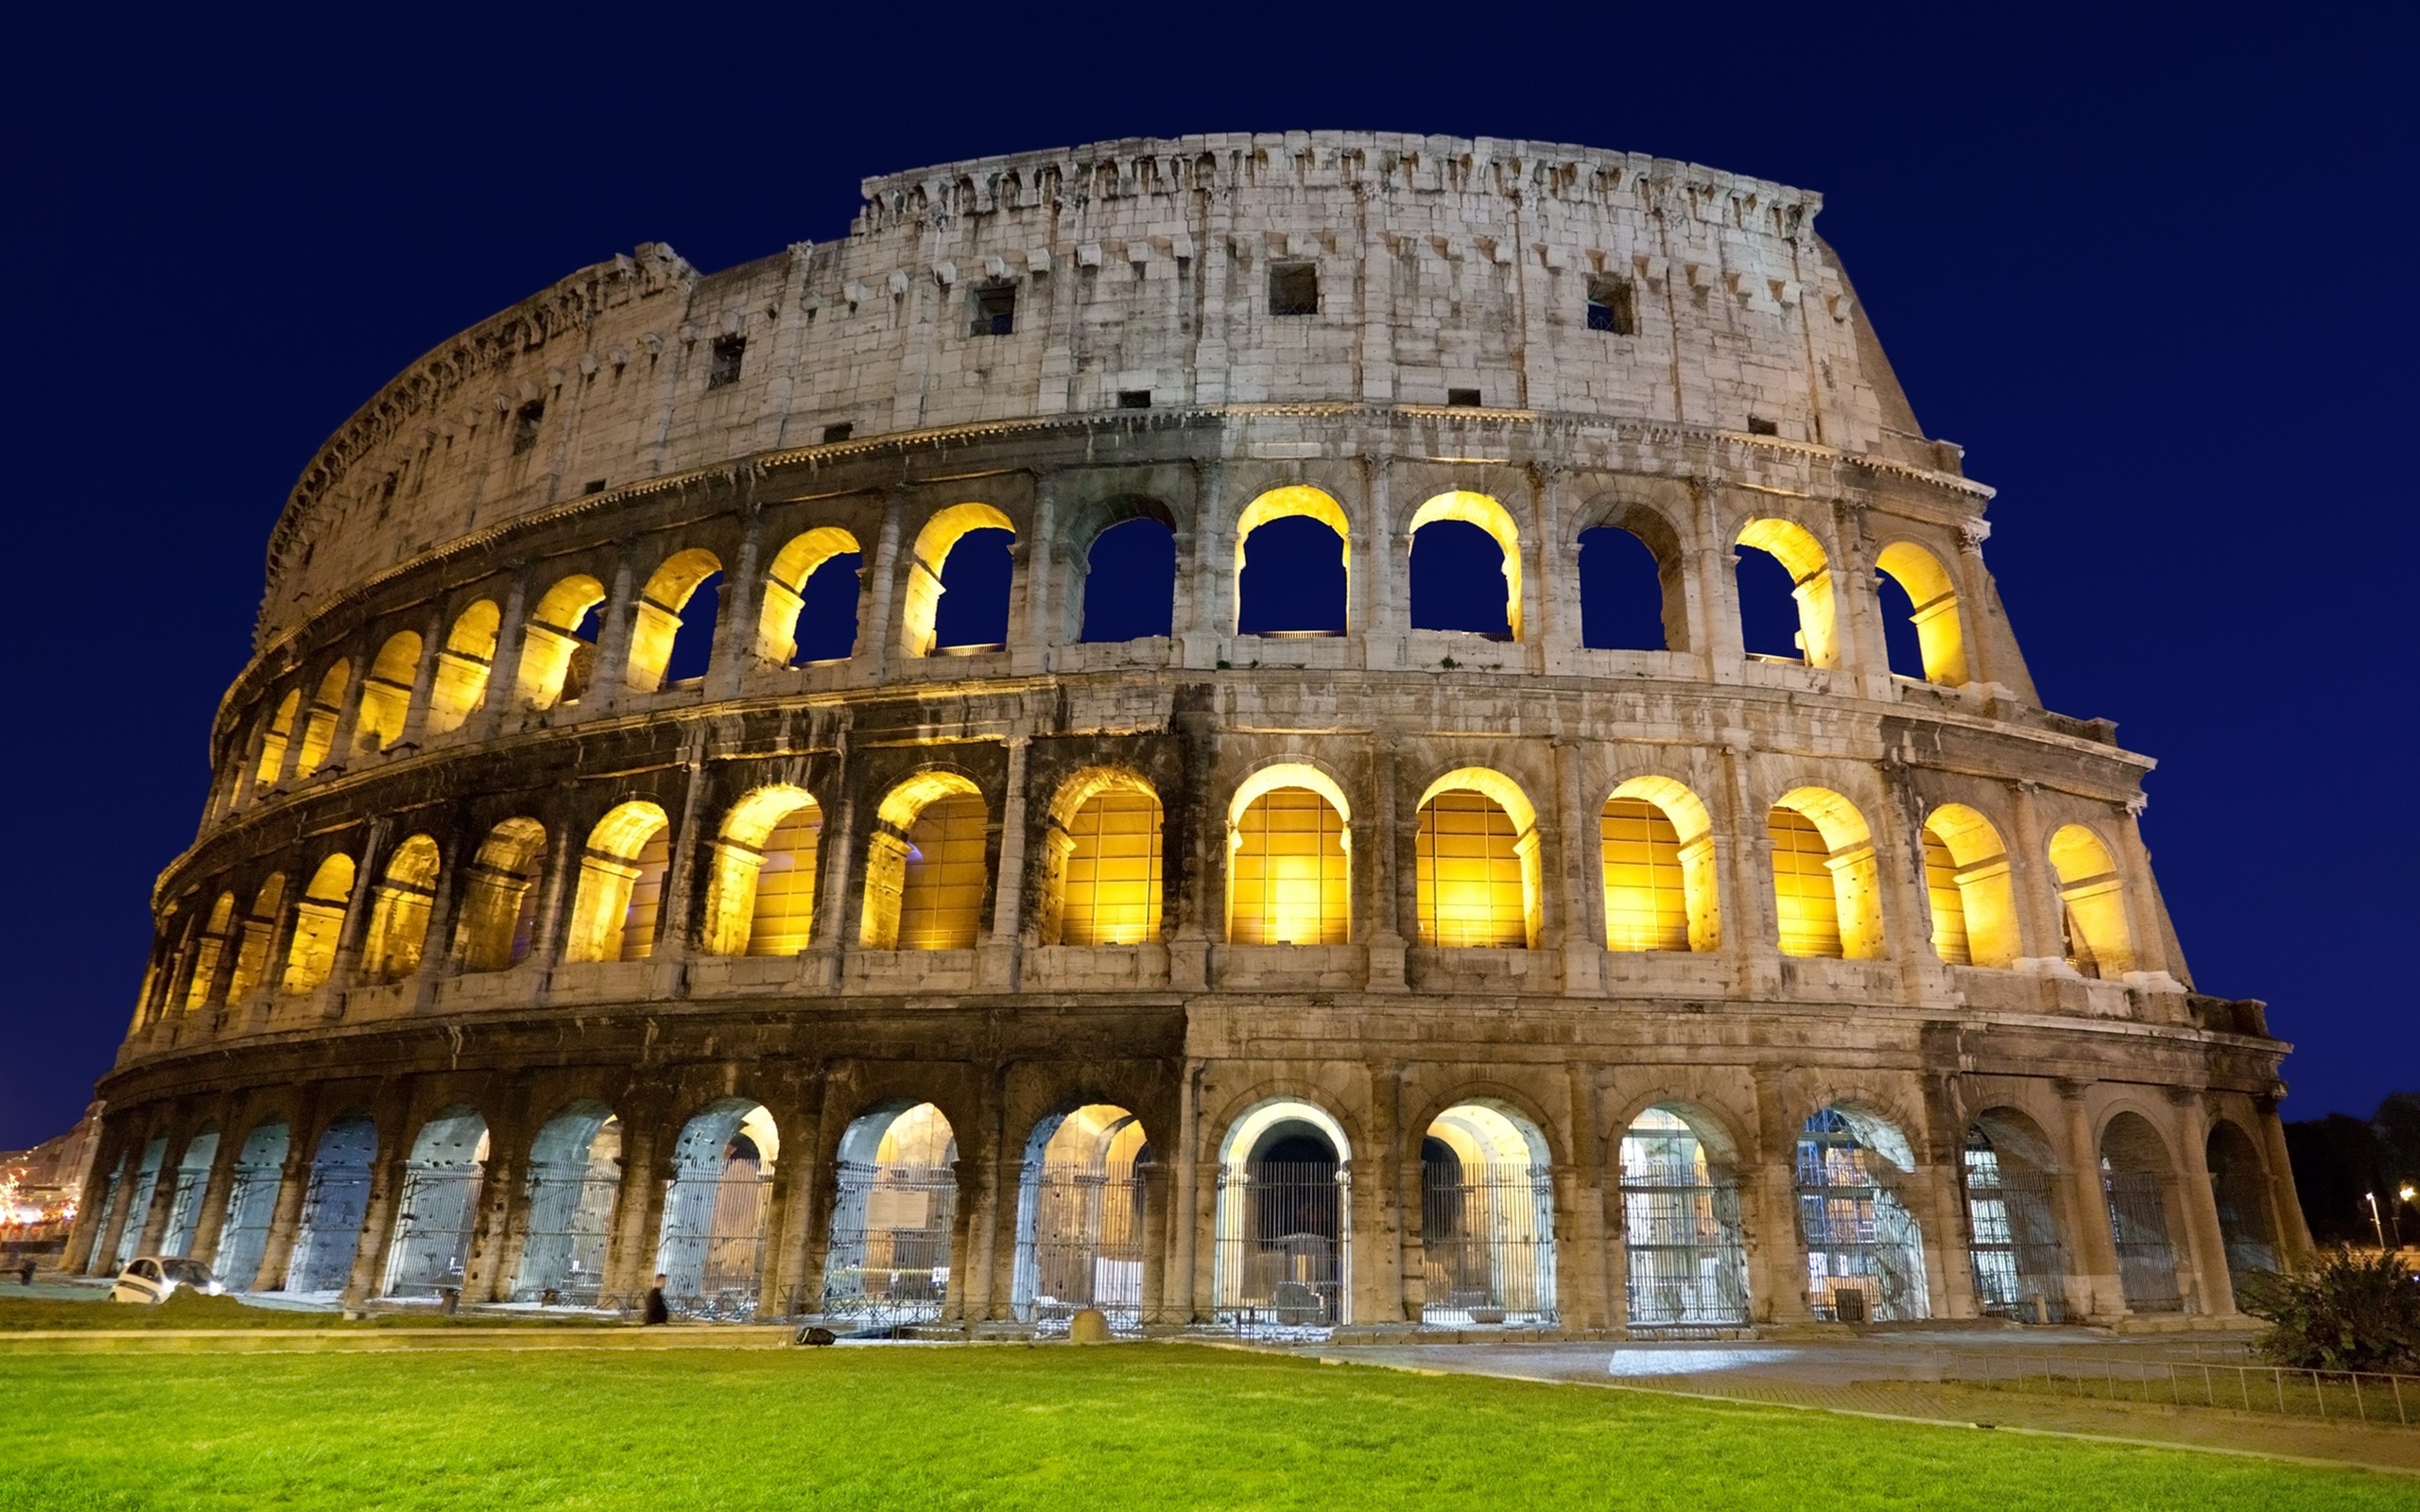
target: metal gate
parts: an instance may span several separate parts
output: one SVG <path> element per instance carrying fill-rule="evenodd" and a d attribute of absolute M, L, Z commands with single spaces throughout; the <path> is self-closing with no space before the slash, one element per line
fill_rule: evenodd
<path fill-rule="evenodd" d="M 657 1268 L 667 1276 L 667 1301 L 684 1314 L 721 1320 L 752 1319 L 757 1310 L 770 1182 L 753 1160 L 733 1160 L 718 1177 L 676 1177 L 667 1190 Z"/>
<path fill-rule="evenodd" d="M 2265 1183 L 2257 1174 L 2241 1170 L 2222 1170 L 2212 1175 L 2213 1194 L 2232 1284 L 2239 1290 L 2250 1272 L 2274 1271 L 2279 1268 L 2275 1247 L 2269 1238 L 2270 1228 Z"/>
<path fill-rule="evenodd" d="M 349 1282 L 367 1207 L 372 1177 L 365 1167 L 315 1168 L 305 1190 L 297 1239 L 288 1274 L 287 1289 L 297 1294 L 336 1293 Z"/>
<path fill-rule="evenodd" d="M 181 1167 L 176 1175 L 171 1199 L 171 1211 L 159 1251 L 164 1256 L 184 1258 L 191 1243 L 199 1215 L 198 1211 L 208 1175 L 208 1168 L 195 1169 Z"/>
<path fill-rule="evenodd" d="M 249 1292 L 255 1286 L 282 1180 L 282 1169 L 237 1166 L 233 1172 L 218 1247 L 212 1267 L 229 1290 Z"/>
<path fill-rule="evenodd" d="M 1423 1271 L 1426 1286 L 1423 1323 L 1450 1326 L 1552 1323 L 1556 1317 L 1550 1177 L 1547 1168 L 1522 1164 L 1464 1164 L 1423 1161 L 1422 1204 Z"/>
<path fill-rule="evenodd" d="M 1242 1327 L 1329 1327 L 1344 1320 L 1344 1222 L 1350 1175 L 1335 1163 L 1312 1162 L 1265 1162 L 1247 1171 L 1223 1166 L 1219 1174 L 1220 1221 L 1217 1260 L 1220 1310 Z"/>
<path fill-rule="evenodd" d="M 1877 1155 L 1858 1142 L 1846 1124 L 1835 1116 L 1820 1130 L 1813 1125 L 1798 1143 L 1796 1182 L 1801 1231 L 1806 1253 L 1809 1305 L 1819 1317 L 1838 1321 L 1844 1310 L 1839 1298 L 1846 1292 L 1861 1294 L 1851 1306 L 1875 1322 L 1920 1319 L 1929 1315 L 1918 1223 L 1895 1194 L 1878 1180 Z"/>
<path fill-rule="evenodd" d="M 596 1306 L 600 1298 L 612 1220 L 620 1183 L 615 1176 L 589 1176 L 590 1167 L 584 1163 L 562 1168 L 532 1167 L 527 1217 L 518 1274 L 511 1294 L 512 1299 L 551 1305 Z"/>
<path fill-rule="evenodd" d="M 1971 1231 L 1969 1249 L 1979 1304 L 1985 1314 L 2035 1323 L 2061 1323 L 2068 1318 L 2064 1281 L 2067 1270 L 2066 1254 L 2057 1239 L 2052 1177 L 2039 1172 L 2011 1172 L 1988 1144 L 1970 1144 L 1965 1151 L 1966 1199 Z"/>
<path fill-rule="evenodd" d="M 2118 1172 L 2103 1169 L 2103 1182 L 2118 1264 L 2122 1294 L 2127 1307 L 2136 1313 L 2169 1313 L 2182 1311 L 2183 1303 L 2176 1274 L 2176 1257 L 2168 1228 L 2165 1177 L 2151 1172 Z"/>
<path fill-rule="evenodd" d="M 384 1290 L 392 1297 L 434 1297 L 463 1287 L 483 1176 L 479 1166 L 410 1169 L 398 1206 Z"/>
<path fill-rule="evenodd" d="M 1017 1263 L 1018 1295 L 1027 1297 L 1026 1319 L 1063 1318 L 1089 1306 L 1102 1311 L 1115 1326 L 1141 1323 L 1145 1185 L 1142 1168 L 1122 1166 L 1107 1171 L 1089 1165 L 1046 1166 L 1026 1182 L 1023 1196 L 1030 1219 L 1022 1228 Z"/>
<path fill-rule="evenodd" d="M 844 1160 L 838 1181 L 821 1310 L 892 1325 L 939 1317 L 950 1280 L 952 1234 L 958 1188 L 954 1166 L 880 1166 Z"/>
<path fill-rule="evenodd" d="M 87 1275 L 115 1274 L 112 1264 L 113 1253 L 104 1243 L 116 1211 L 124 1182 L 123 1172 L 112 1172 L 107 1177 L 95 1229 L 95 1240 L 91 1258 L 86 1266 Z"/>
<path fill-rule="evenodd" d="M 1737 1187 L 1713 1181 L 1705 1169 L 1697 1139 L 1685 1130 L 1645 1136 L 1635 1130 L 1623 1141 L 1621 1189 L 1627 1268 L 1627 1317 L 1632 1328 L 1742 1327 L 1749 1320 L 1746 1269 Z"/>

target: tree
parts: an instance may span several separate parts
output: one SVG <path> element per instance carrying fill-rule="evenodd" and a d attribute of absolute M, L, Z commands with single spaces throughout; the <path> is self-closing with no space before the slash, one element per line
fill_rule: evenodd
<path fill-rule="evenodd" d="M 2273 1322 L 2255 1344 L 2258 1354 L 2278 1364 L 2304 1369 L 2395 1372 L 2420 1370 L 2420 1282 L 2395 1254 L 2362 1255 L 2342 1246 L 2324 1255 L 2316 1267 L 2297 1275 L 2252 1272 L 2238 1287 L 2238 1301 L 2243 1311 Z"/>

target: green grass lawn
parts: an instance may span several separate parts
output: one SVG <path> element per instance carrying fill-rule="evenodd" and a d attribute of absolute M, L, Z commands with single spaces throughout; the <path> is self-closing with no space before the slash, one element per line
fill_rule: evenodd
<path fill-rule="evenodd" d="M 1143 1345 L 1114 1348 L 963 1348 L 236 1355 L 0 1355 L 0 1507 L 68 1512 L 88 1508 L 493 1508 L 1091 1507 L 1816 1508 L 2198 1508 L 2401 1507 L 2420 1505 L 2420 1485 L 2407 1478 L 2244 1459 L 1464 1377 L 1434 1378 L 1191 1347 Z"/>

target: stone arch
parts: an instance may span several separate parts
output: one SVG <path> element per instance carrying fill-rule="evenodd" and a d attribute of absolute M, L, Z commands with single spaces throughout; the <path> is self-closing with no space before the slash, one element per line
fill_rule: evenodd
<path fill-rule="evenodd" d="M 364 979 L 372 982 L 391 982 L 414 973 L 420 967 L 441 866 L 441 855 L 435 840 L 425 833 L 413 833 L 398 846 L 389 859 L 382 884 L 374 890 L 362 955 Z"/>
<path fill-rule="evenodd" d="M 216 1122 L 206 1121 L 186 1138 L 175 1169 L 169 1212 L 158 1251 L 164 1257 L 186 1258 L 201 1216 L 201 1206 L 221 1138 Z"/>
<path fill-rule="evenodd" d="M 607 593 L 602 583 L 591 575 L 576 574 L 558 580 L 541 596 L 523 631 L 523 644 L 516 679 L 519 700 L 531 709 L 544 710 L 580 699 L 593 677 L 596 647 L 594 639 L 580 632 L 591 614 L 606 602 Z"/>
<path fill-rule="evenodd" d="M 2271 1204 L 2272 1182 L 2255 1140 L 2237 1123 L 2224 1117 L 2212 1121 L 2205 1152 L 2218 1222 L 2231 1281 L 2238 1294 L 2246 1280 L 2256 1272 L 2275 1272 L 2282 1268 Z"/>
<path fill-rule="evenodd" d="M 495 657 L 501 622 L 500 610 L 493 599 L 481 598 L 469 605 L 456 617 L 437 659 L 432 679 L 426 730 L 432 736 L 457 730 L 485 700 Z"/>
<path fill-rule="evenodd" d="M 662 688 L 684 624 L 683 612 L 700 588 L 723 572 L 722 564 L 713 552 L 700 548 L 687 548 L 669 555 L 649 576 L 634 604 L 625 681 L 633 692 L 651 693 Z M 711 635 L 712 620 L 701 627 Z"/>
<path fill-rule="evenodd" d="M 267 787 L 276 782 L 283 774 L 285 760 L 300 711 L 301 692 L 300 688 L 289 688 L 264 723 L 254 778 L 255 787 Z"/>
<path fill-rule="evenodd" d="M 1887 543 L 1875 559 L 1877 570 L 1889 576 L 1907 594 L 1913 608 L 1912 622 L 1917 637 L 1926 681 L 1955 687 L 1970 681 L 1969 662 L 1954 581 L 1930 550 L 1903 539 Z"/>
<path fill-rule="evenodd" d="M 1284 629 L 1263 633 L 1297 635 L 1328 635 L 1351 631 L 1351 525 L 1342 507 L 1326 491 L 1305 485 L 1288 485 L 1268 490 L 1255 497 L 1238 515 L 1236 526 L 1235 599 L 1236 633 L 1243 633 L 1247 618 L 1244 593 L 1244 579 L 1252 534 L 1261 526 L 1281 519 L 1309 518 L 1325 525 L 1337 535 L 1344 573 L 1343 606 L 1344 632 L 1321 629 Z"/>
<path fill-rule="evenodd" d="M 1465 1098 L 1443 1109 L 1426 1125 L 1420 1151 L 1423 1323 L 1448 1326 L 1553 1326 L 1557 1316 L 1552 1163 L 1547 1138 L 1538 1123 L 1512 1104 L 1494 1097 Z"/>
<path fill-rule="evenodd" d="M 330 1295 L 340 1291 L 348 1284 L 361 1238 L 379 1135 L 375 1123 L 365 1113 L 353 1110 L 332 1121 L 318 1143 L 309 1173 L 284 1290 L 302 1295 Z"/>
<path fill-rule="evenodd" d="M 2022 952 L 2009 861 L 1997 829 L 1981 813 L 1964 804 L 1947 803 L 1935 808 L 1926 820 L 1919 836 L 1936 954 L 1945 964 L 2008 968 Z"/>
<path fill-rule="evenodd" d="M 964 949 L 973 947 L 981 931 L 981 906 L 987 889 L 989 809 L 977 784 L 962 772 L 930 767 L 904 779 L 882 799 L 869 841 L 860 924 L 860 944 L 869 949 Z"/>
<path fill-rule="evenodd" d="M 465 875 L 455 948 L 464 972 L 503 971 L 525 960 L 532 951 L 539 888 L 547 845 L 547 832 L 537 819 L 517 816 L 499 822 L 485 835 Z"/>
<path fill-rule="evenodd" d="M 1214 1234 L 1212 1301 L 1215 1314 L 1246 1325 L 1328 1326 L 1351 1321 L 1351 1145 L 1342 1125 L 1322 1105 L 1297 1097 L 1275 1096 L 1254 1103 L 1231 1121 L 1221 1138 Z"/>
<path fill-rule="evenodd" d="M 1121 492 L 1068 510 L 1062 534 L 1072 579 L 1065 598 L 1076 618 L 1066 628 L 1073 641 L 1114 644 L 1133 639 L 1172 634 L 1177 575 L 1176 538 L 1181 526 L 1174 511 L 1156 496 Z M 1141 596 L 1167 610 L 1166 621 L 1148 613 L 1149 625 L 1114 623 L 1096 611 L 1092 593 L 1099 579 L 1095 567 L 1094 556 L 1113 535 L 1124 545 L 1137 535 L 1150 537 L 1153 580 L 1166 574 L 1165 593 Z M 1113 556 L 1131 554 L 1113 547 Z"/>
<path fill-rule="evenodd" d="M 354 738 L 354 750 L 365 754 L 381 753 L 400 740 L 405 730 L 423 646 L 421 635 L 406 629 L 389 636 L 372 661 L 358 696 Z"/>
<path fill-rule="evenodd" d="M 385 1268 L 384 1295 L 402 1297 L 434 1297 L 460 1290 L 466 1279 L 490 1147 L 490 1131 L 485 1118 L 467 1105 L 455 1105 L 440 1110 L 423 1125 L 409 1151 Z"/>
<path fill-rule="evenodd" d="M 299 902 L 282 986 L 284 993 L 300 994 L 316 990 L 327 981 L 333 970 L 344 919 L 355 881 L 355 863 L 350 855 L 339 852 L 325 857 L 318 866 Z"/>
<path fill-rule="evenodd" d="M 1799 612 L 1799 644 L 1806 665 L 1824 669 L 1838 664 L 1837 610 L 1833 575 L 1825 549 L 1811 531 L 1794 522 L 1773 517 L 1760 517 L 1747 521 L 1735 537 L 1736 544 L 1762 551 L 1773 557 L 1789 575 Z"/>
<path fill-rule="evenodd" d="M 351 682 L 351 662 L 340 659 L 324 671 L 313 698 L 305 713 L 294 773 L 296 780 L 306 779 L 321 767 L 330 757 L 346 691 Z"/>
<path fill-rule="evenodd" d="M 619 1120 L 604 1102 L 584 1098 L 571 1102 L 553 1114 L 532 1139 L 519 1268 L 510 1294 L 514 1300 L 552 1305 L 595 1306 L 599 1301 L 610 1237 L 622 1179 L 622 1129 Z"/>
<path fill-rule="evenodd" d="M 2057 1219 L 2059 1165 L 2055 1143 L 2033 1118 L 2014 1107 L 1988 1107 L 1975 1115 L 1966 1130 L 1962 1168 L 1972 1274 L 1979 1305 L 1985 1314 L 2033 1323 L 2062 1322 L 2067 1317 L 2065 1285 L 2070 1264 Z"/>
<path fill-rule="evenodd" d="M 1494 539 L 1501 554 L 1500 569 L 1504 581 L 1508 639 L 1516 643 L 1524 640 L 1521 551 L 1517 524 L 1503 505 L 1491 495 L 1456 489 L 1429 498 L 1415 509 L 1405 530 L 1407 560 L 1421 529 L 1434 523 L 1452 521 L 1474 525 Z M 1419 607 L 1407 593 L 1407 607 L 1417 628 L 1445 628 L 1421 623 Z"/>
<path fill-rule="evenodd" d="M 856 556 L 862 562 L 862 549 L 853 533 L 837 526 L 818 526 L 795 536 L 775 554 L 763 587 L 764 600 L 758 626 L 757 653 L 764 662 L 782 666 L 790 665 L 798 653 L 797 631 L 810 580 L 837 557 Z"/>
<path fill-rule="evenodd" d="M 272 1114 L 258 1121 L 247 1133 L 232 1165 L 212 1268 L 230 1291 L 250 1291 L 257 1284 L 291 1144 L 289 1126 L 284 1116 Z"/>
<path fill-rule="evenodd" d="M 2136 1313 L 2172 1313 L 2184 1310 L 2179 1254 L 2173 1237 L 2179 1230 L 2174 1155 L 2155 1123 L 2142 1113 L 2120 1106 L 2104 1123 L 2099 1140 L 2100 1175 L 2118 1259 L 2121 1291 L 2127 1309 Z"/>
<path fill-rule="evenodd" d="M 959 1149 L 952 1124 L 937 1104 L 898 1098 L 878 1104 L 849 1123 L 840 1139 L 821 1303 L 823 1313 L 894 1324 L 938 1317 L 948 1297 L 957 1215 Z"/>
<path fill-rule="evenodd" d="M 1607 948 L 1614 951 L 1681 950 L 1704 954 L 1720 949 L 1721 917 L 1710 814 L 1692 789 L 1674 778 L 1653 773 L 1630 777 L 1616 786 L 1600 809 L 1599 836 Z"/>
<path fill-rule="evenodd" d="M 1775 800 L 1768 818 L 1779 946 L 1784 955 L 1873 959 L 1883 956 L 1885 949 L 1878 871 L 1870 827 L 1855 803 L 1827 788 L 1805 786 L 1790 789 Z"/>
<path fill-rule="evenodd" d="M 1739 1195 L 1737 1143 L 1720 1118 L 1700 1104 L 1661 1097 L 1636 1112 L 1621 1131 L 1618 1159 L 1626 1267 L 1626 1317 L 1633 1330 L 1745 1326 L 1750 1300 Z"/>
<path fill-rule="evenodd" d="M 1594 499 L 1577 513 L 1583 523 L 1569 546 L 1577 554 L 1588 551 L 1588 536 L 1600 531 L 1617 531 L 1636 541 L 1653 561 L 1662 637 L 1660 646 L 1612 646 L 1617 649 L 1663 649 L 1680 653 L 1695 650 L 1688 626 L 1688 577 L 1685 544 L 1688 529 L 1685 507 L 1678 517 L 1662 503 L 1616 497 Z M 1591 610 L 1597 607 L 1583 574 L 1580 592 L 1583 644 L 1590 646 L 1606 646 L 1607 639 L 1591 629 Z"/>
<path fill-rule="evenodd" d="M 1227 833 L 1228 873 L 1226 938 L 1234 944 L 1344 944 L 1351 938 L 1350 805 L 1340 786 L 1325 772 L 1308 763 L 1280 761 L 1254 769 L 1237 786 L 1230 800 Z"/>
<path fill-rule="evenodd" d="M 937 648 L 937 615 L 943 590 L 942 575 L 949 554 L 965 535 L 979 529 L 1015 530 L 1010 517 L 992 505 L 969 501 L 937 510 L 920 530 L 913 544 L 903 617 L 902 641 L 904 653 L 911 657 L 930 656 Z"/>
<path fill-rule="evenodd" d="M 662 807 L 648 799 L 631 799 L 616 805 L 593 827 L 579 864 L 578 883 L 563 955 L 568 962 L 604 962 L 647 959 L 652 954 L 664 877 L 668 866 L 668 820 Z"/>
<path fill-rule="evenodd" d="M 666 1300 L 683 1313 L 724 1320 L 747 1320 L 757 1313 L 771 1194 L 780 1152 L 779 1131 L 769 1109 L 746 1095 L 718 1097 L 687 1120 L 674 1144 L 654 1269 L 664 1276 Z"/>
<path fill-rule="evenodd" d="M 1122 1105 L 1083 1104 L 1036 1122 L 1026 1143 L 1020 1179 L 1011 1310 L 1021 1321 L 1049 1321 L 1065 1318 L 1083 1306 L 1100 1309 L 1115 1326 L 1135 1327 L 1142 1322 L 1146 1172 L 1153 1155 L 1141 1120 Z"/>
<path fill-rule="evenodd" d="M 1451 770 L 1429 783 L 1417 808 L 1415 896 L 1418 936 L 1424 945 L 1536 948 L 1543 925 L 1540 842 L 1534 807 L 1517 783 L 1494 769 L 1472 766 Z"/>
<path fill-rule="evenodd" d="M 728 811 L 711 855 L 706 896 L 705 949 L 712 954 L 759 956 L 795 955 L 811 940 L 822 812 L 811 793 L 792 784 L 773 784 L 751 790 Z"/>
<path fill-rule="evenodd" d="M 220 890 L 204 921 L 183 993 L 182 1007 L 189 1013 L 211 1004 L 218 971 L 225 956 L 228 942 L 233 937 L 236 928 L 234 914 L 236 900 L 233 890 Z"/>
<path fill-rule="evenodd" d="M 1046 945 L 1134 945 L 1158 939 L 1161 934 L 1164 896 L 1164 809 L 1155 788 L 1138 774 L 1125 767 L 1093 766 L 1078 771 L 1063 784 L 1046 813 L 1044 840 L 1044 882 L 1039 902 L 1039 936 Z"/>
<path fill-rule="evenodd" d="M 2110 849 L 2100 836 L 2084 824 L 2071 823 L 2060 827 L 2049 840 L 2048 856 L 2058 880 L 2065 952 L 2069 964 L 2085 976 L 2115 980 L 2135 969 L 2135 954 L 2126 910 L 2125 885 Z"/>
<path fill-rule="evenodd" d="M 230 1005 L 243 1002 L 258 989 L 267 977 L 279 917 L 283 910 L 286 880 L 284 872 L 271 872 L 255 893 L 253 902 L 241 927 L 234 969 L 231 975 L 226 1000 Z"/>
<path fill-rule="evenodd" d="M 1796 1143 L 1795 1180 L 1802 1241 L 1806 1252 L 1808 1305 L 1821 1318 L 1838 1321 L 1904 1321 L 1930 1316 L 1921 1226 L 1903 1194 L 1916 1167 L 1912 1147 L 1901 1127 L 1870 1105 L 1839 1100 L 1817 1110 L 1803 1125 Z M 1855 1303 L 1842 1300 L 1850 1292 L 1858 1295 Z"/>

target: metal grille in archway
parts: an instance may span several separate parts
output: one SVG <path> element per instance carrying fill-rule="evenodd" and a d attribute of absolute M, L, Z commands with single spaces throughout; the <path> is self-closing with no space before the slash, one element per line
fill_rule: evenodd
<path fill-rule="evenodd" d="M 611 1222 L 620 1184 L 617 1176 L 591 1174 L 593 1167 L 586 1165 L 533 1166 L 529 1183 L 528 1217 L 513 1299 L 552 1305 L 595 1306 L 600 1298 Z"/>
<path fill-rule="evenodd" d="M 371 1178 L 366 1166 L 322 1164 L 314 1168 L 306 1191 L 286 1289 L 306 1294 L 340 1292 L 348 1283 L 368 1203 Z"/>
<path fill-rule="evenodd" d="M 679 1177 L 668 1187 L 657 1267 L 667 1275 L 668 1301 L 683 1314 L 722 1320 L 750 1319 L 757 1309 L 771 1179 L 752 1158 L 727 1160 L 719 1177 Z"/>
<path fill-rule="evenodd" d="M 387 1279 L 387 1295 L 402 1297 L 428 1297 L 462 1288 L 483 1178 L 482 1167 L 472 1165 L 409 1169 L 399 1202 Z"/>
<path fill-rule="evenodd" d="M 1738 1328 L 1748 1321 L 1748 1291 L 1737 1186 L 1715 1179 L 1694 1131 L 1678 1117 L 1650 1115 L 1633 1125 L 1621 1145 L 1623 1232 L 1627 1260 L 1627 1316 L 1631 1328 Z"/>
<path fill-rule="evenodd" d="M 1527 1164 L 1468 1164 L 1448 1160 L 1424 1160 L 1422 1200 L 1425 1324 L 1448 1326 L 1552 1323 L 1556 1317 L 1550 1177 L 1547 1168 Z"/>
<path fill-rule="evenodd" d="M 2167 1178 L 2153 1172 L 2112 1170 L 2104 1160 L 2103 1183 L 2118 1259 L 2121 1287 L 2127 1308 L 2136 1313 L 2177 1312 L 2183 1310 L 2175 1253 L 2168 1226 Z"/>
<path fill-rule="evenodd" d="M 950 1278 L 950 1252 L 958 1181 L 954 1166 L 908 1166 L 842 1161 L 837 1185 L 822 1308 L 826 1314 L 857 1316 L 889 1325 L 926 1320 L 940 1316 Z"/>
<path fill-rule="evenodd" d="M 1861 1310 L 1872 1322 L 1926 1318 L 1929 1312 L 1918 1222 L 1884 1179 L 1885 1158 L 1860 1141 L 1846 1118 L 1828 1108 L 1809 1120 L 1796 1146 L 1796 1195 L 1807 1265 L 1809 1305 L 1819 1317 L 1838 1321 L 1843 1313 Z M 1842 1303 L 1841 1295 L 1858 1293 L 1855 1302 Z"/>
<path fill-rule="evenodd" d="M 1144 1166 L 1046 1165 L 1029 1180 L 1026 1196 L 1032 1206 L 1031 1236 L 1020 1248 L 1017 1263 L 1029 1294 L 1032 1317 L 1065 1317 L 1086 1307 L 1098 1309 L 1116 1326 L 1141 1322 L 1145 1194 Z"/>
<path fill-rule="evenodd" d="M 2063 1280 L 2067 1269 L 2066 1254 L 2057 1238 L 2051 1177 L 2048 1173 L 2014 1168 L 1986 1139 L 1974 1138 L 1964 1150 L 1965 1192 L 1970 1228 L 1970 1254 L 1979 1305 L 1985 1314 L 2024 1322 L 2057 1323 L 2068 1318 Z"/>
<path fill-rule="evenodd" d="M 248 1291 L 253 1287 L 264 1255 L 283 1174 L 279 1167 L 235 1166 L 232 1173 L 225 1217 L 212 1268 L 230 1290 Z"/>
<path fill-rule="evenodd" d="M 1219 1173 L 1219 1208 L 1236 1218 L 1221 1222 L 1217 1263 L 1225 1306 L 1241 1327 L 1329 1327 L 1344 1316 L 1343 1216 L 1350 1174 L 1332 1161 L 1269 1161 L 1242 1170 L 1227 1165 Z"/>

